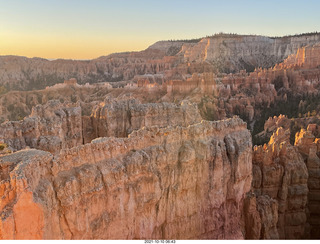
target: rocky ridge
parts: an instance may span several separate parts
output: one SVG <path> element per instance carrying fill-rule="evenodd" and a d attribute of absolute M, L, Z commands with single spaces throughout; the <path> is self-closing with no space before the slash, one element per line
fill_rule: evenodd
<path fill-rule="evenodd" d="M 55 153 L 59 152 L 63 148 L 70 148 L 82 144 L 83 140 L 82 131 L 82 122 L 81 107 L 76 104 L 62 104 L 56 100 L 51 100 L 44 105 L 38 105 L 33 108 L 31 115 L 20 121 L 10 121 L 0 124 L 0 140 L 1 140 L 16 151 L 17 150 L 25 149 L 27 147 L 35 148 Z"/>
<path fill-rule="evenodd" d="M 268 144 L 263 146 L 255 146 L 253 152 L 253 178 L 252 191 L 253 195 L 250 195 L 247 204 L 252 206 L 253 212 L 245 212 L 245 214 L 249 213 L 248 220 L 253 219 L 255 223 L 251 223 L 256 229 L 248 233 L 247 239 L 303 239 L 308 231 L 305 229 L 307 225 L 307 219 L 306 214 L 308 195 L 308 172 L 307 167 L 297 149 L 289 143 L 289 139 L 290 133 L 280 127 L 272 136 Z M 256 209 L 254 211 L 254 205 L 256 205 Z"/>
<path fill-rule="evenodd" d="M 295 145 L 298 149 L 303 158 L 308 170 L 309 177 L 308 178 L 308 190 L 309 188 L 308 197 L 308 210 L 307 212 L 308 222 L 310 225 L 310 237 L 316 239 L 320 239 L 320 213 L 319 209 L 320 199 L 320 157 L 319 159 L 320 151 L 320 142 L 319 138 L 315 138 L 314 134 L 316 131 L 312 128 L 315 128 L 315 125 L 308 127 L 308 131 L 303 129 L 298 133 L 296 135 Z"/>
<path fill-rule="evenodd" d="M 84 122 L 83 123 L 84 127 L 83 130 L 86 131 L 85 142 L 89 142 L 93 139 L 99 137 L 108 137 L 112 136 L 119 137 L 125 137 L 133 131 L 146 126 L 147 127 L 154 126 L 165 127 L 169 125 L 173 126 L 177 125 L 186 126 L 200 122 L 202 118 L 196 105 L 191 103 L 188 101 L 182 101 L 179 105 L 171 103 L 152 103 L 142 104 L 136 99 L 132 99 L 111 100 L 108 98 L 93 109 L 91 116 L 83 117 Z"/>
<path fill-rule="evenodd" d="M 51 153 L 29 149 L 20 151 L 0 158 L 1 173 L 2 215 L 0 237 L 6 239 L 53 239 L 94 239 L 109 238 L 114 239 L 149 238 L 234 239 L 287 239 L 318 238 L 318 212 L 319 174 L 318 141 L 312 134 L 318 131 L 316 125 L 310 125 L 307 132 L 302 130 L 297 136 L 295 147 L 289 143 L 289 132 L 281 128 L 274 133 L 267 145 L 256 147 L 251 151 L 251 136 L 244 123 L 239 119 L 232 119 L 221 121 L 200 121 L 201 117 L 196 107 L 188 102 L 184 102 L 179 106 L 167 103 L 159 104 L 141 104 L 137 101 L 125 99 L 117 101 L 106 100 L 104 104 L 97 106 L 92 116 L 97 118 L 99 123 L 109 125 L 111 136 L 119 136 L 124 138 L 107 137 L 95 139 L 90 143 L 82 145 L 84 139 L 76 145 L 64 143 L 62 149 Z M 40 123 L 55 124 L 59 128 L 50 132 L 65 135 L 60 138 L 68 141 L 67 119 L 65 106 L 70 106 L 71 110 L 79 108 L 66 104 L 61 104 L 57 101 L 51 101 L 45 106 L 37 106 L 30 117 L 19 123 L 27 125 L 30 118 L 39 124 L 32 127 L 35 132 L 48 125 Z M 130 118 L 132 131 L 130 134 L 127 127 L 121 127 Z M 20 137 L 19 141 L 38 141 L 25 137 Z M 80 127 L 82 117 L 75 117 Z M 31 230 L 24 227 L 31 224 L 35 225 Z M 123 130 L 122 136 L 114 132 Z M 180 225 L 186 222 L 186 217 L 190 222 L 186 225 Z M 82 129 L 83 136 L 89 130 Z M 123 226 L 120 232 L 116 231 L 119 226 Z M 95 116 L 98 112 L 105 116 Z M 200 210 L 195 210 L 195 206 L 200 206 Z M 131 216 L 128 220 L 122 216 Z M 128 112 L 133 116 L 127 118 Z M 155 127 L 152 121 L 157 121 Z M 40 145 L 30 145 L 36 148 Z M 208 194 L 209 198 L 202 194 Z"/>
<path fill-rule="evenodd" d="M 114 54 L 87 61 L 67 60 L 60 59 L 51 61 L 39 58 L 29 58 L 14 56 L 4 56 L 0 57 L 0 77 L 1 85 L 5 85 L 8 89 L 28 90 L 37 89 L 42 89 L 46 86 L 62 82 L 63 80 L 75 77 L 81 84 L 90 83 L 119 81 L 124 80 L 132 80 L 136 75 L 151 74 L 162 74 L 166 80 L 177 78 L 185 78 L 188 74 L 208 72 L 223 72 L 227 73 L 232 72 L 237 72 L 243 69 L 248 71 L 252 71 L 256 68 L 269 68 L 282 61 L 290 55 L 296 53 L 298 49 L 307 45 L 312 45 L 320 41 L 320 35 L 317 34 L 276 38 L 272 38 L 261 36 L 223 35 L 215 35 L 211 37 L 202 38 L 195 42 L 182 41 L 178 42 L 172 41 L 162 41 L 152 45 L 144 51 Z"/>
<path fill-rule="evenodd" d="M 21 151 L 1 158 L 1 220 L 0 235 L 1 239 L 210 239 L 243 239 L 240 222 L 243 200 L 246 192 L 250 190 L 251 176 L 251 146 L 250 133 L 246 130 L 245 125 L 240 119 L 230 119 L 225 121 L 215 122 L 204 121 L 187 127 L 177 126 L 160 129 L 156 127 L 145 128 L 131 133 L 127 139 L 107 138 L 96 139 L 92 143 L 66 150 L 54 157 L 50 153 L 36 150 Z"/>
<path fill-rule="evenodd" d="M 320 139 L 320 128 L 309 117 L 298 119 L 307 129 L 296 134 L 294 145 L 290 144 L 297 120 L 286 116 L 272 117 L 266 121 L 263 132 L 264 136 L 272 135 L 269 142 L 251 149 L 251 136 L 244 123 L 238 118 L 216 121 L 205 121 L 222 119 L 238 114 L 247 121 L 251 129 L 265 111 L 287 103 L 303 110 L 312 107 L 308 97 L 317 98 L 320 78 L 319 68 L 320 58 L 318 39 L 309 35 L 297 38 L 268 39 L 260 37 L 218 36 L 190 42 L 158 42 L 143 52 L 118 54 L 107 57 L 101 57 L 100 61 L 111 58 L 120 73 L 126 72 L 126 79 L 135 76 L 136 82 L 115 89 L 109 83 L 80 86 L 73 81 L 49 88 L 43 91 L 25 92 L 26 105 L 43 103 L 32 109 L 31 115 L 19 121 L 4 122 L 0 126 L 0 143 L 8 155 L 0 157 L 0 239 L 204 239 L 319 239 Z M 244 37 L 247 45 L 262 49 L 270 55 L 289 53 L 297 47 L 297 52 L 270 69 L 259 68 L 250 73 L 243 71 L 233 74 L 214 74 L 204 70 L 212 71 L 217 64 L 214 60 L 220 60 L 216 46 L 232 47 L 238 50 L 248 48 L 241 45 Z M 251 49 L 248 53 L 225 52 L 220 58 L 230 69 L 243 66 L 229 57 L 256 58 L 266 66 L 270 64 Z M 143 66 L 146 53 L 153 60 L 148 68 L 158 75 L 143 75 L 139 67 L 133 71 L 130 62 Z M 50 101 L 53 97 L 61 100 L 57 91 L 68 94 L 73 103 Z M 19 92 L 10 92 L 1 96 L 0 100 L 8 99 Z M 181 74 L 179 79 L 166 81 L 164 77 L 174 77 L 174 73 Z M 283 43 L 287 45 L 285 51 L 275 47 Z M 10 155 L 11 150 L 21 150 Z"/>
<path fill-rule="evenodd" d="M 179 105 L 171 103 L 152 103 L 142 104 L 139 100 L 131 98 L 115 99 L 106 98 L 105 102 L 95 106 L 90 116 L 83 116 L 80 103 L 62 103 L 57 100 L 51 100 L 45 104 L 33 107 L 31 115 L 19 121 L 10 121 L 0 124 L 0 140 L 15 151 L 27 148 L 28 147 L 48 151 L 54 154 L 59 153 L 61 149 L 67 149 L 87 143 L 98 137 L 126 137 L 133 131 L 145 127 L 156 126 L 160 127 L 175 126 L 186 126 L 198 123 L 202 120 L 197 106 L 187 101 L 183 101 Z"/>

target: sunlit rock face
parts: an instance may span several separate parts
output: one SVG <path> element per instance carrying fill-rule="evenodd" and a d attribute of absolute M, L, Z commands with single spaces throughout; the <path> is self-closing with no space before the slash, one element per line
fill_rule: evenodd
<path fill-rule="evenodd" d="M 135 75 L 134 82 L 123 88 L 124 93 L 131 94 L 135 92 L 132 98 L 138 98 L 144 103 L 154 103 L 163 102 L 178 103 L 186 99 L 196 102 L 199 106 L 202 117 L 209 120 L 217 120 L 232 116 L 236 114 L 251 124 L 262 115 L 264 109 L 282 102 L 287 102 L 288 98 L 296 97 L 304 95 L 317 95 L 320 85 L 319 79 L 320 73 L 318 66 L 320 59 L 318 54 L 319 44 L 310 45 L 299 48 L 300 44 L 296 48 L 297 51 L 282 62 L 268 69 L 260 67 L 249 73 L 244 70 L 231 74 L 221 74 L 204 69 L 180 70 L 181 66 L 175 67 L 169 73 L 161 71 L 146 75 Z M 110 84 L 103 86 L 68 86 L 63 89 L 58 87 L 39 91 L 27 92 L 10 92 L 0 97 L 1 122 L 9 118 L 19 119 L 15 115 L 22 111 L 24 116 L 30 113 L 31 107 L 39 103 L 43 104 L 48 101 L 51 97 L 55 99 L 80 101 L 82 108 L 86 111 L 86 115 L 90 115 L 91 109 L 111 93 L 121 93 L 118 88 L 110 88 Z M 166 49 L 169 44 L 165 42 L 156 45 L 148 51 L 150 55 L 155 52 L 155 48 Z M 193 62 L 184 66 L 191 69 Z M 174 78 L 174 74 L 181 74 L 181 77 Z M 309 43 L 308 39 L 300 43 L 302 44 Z M 310 44 L 317 40 L 310 38 Z M 91 127 L 91 121 L 84 123 Z M 154 98 L 150 95 L 144 95 L 154 93 Z M 97 78 L 95 82 L 101 81 Z M 171 72 L 173 74 L 165 76 Z M 108 106 L 109 102 L 104 105 Z"/>
<path fill-rule="evenodd" d="M 153 127 L 145 128 L 131 133 L 128 138 L 99 138 L 89 144 L 61 151 L 59 155 L 53 157 L 50 153 L 36 150 L 24 150 L 0 158 L 1 176 L 0 190 L 2 195 L 1 206 L 0 238 L 5 239 L 243 239 L 241 216 L 244 197 L 250 189 L 252 176 L 251 157 L 251 137 L 245 123 L 237 118 L 216 122 L 203 121 L 189 126 L 174 126 L 165 128 Z"/>
<path fill-rule="evenodd" d="M 259 67 L 266 68 L 271 67 L 282 61 L 291 54 L 295 53 L 299 48 L 309 44 L 313 44 L 320 41 L 319 35 L 316 35 L 305 38 L 299 37 L 282 38 L 274 39 L 262 36 L 234 36 L 223 35 L 219 36 L 205 38 L 195 44 L 184 44 L 189 46 L 185 48 L 184 54 L 184 58 L 190 62 L 197 62 L 206 61 L 213 62 L 214 65 L 222 71 L 238 71 L 242 69 Z"/>
<path fill-rule="evenodd" d="M 282 63 L 277 66 L 276 67 L 289 69 L 287 68 L 302 67 L 305 69 L 318 67 L 320 64 L 320 58 L 319 60 L 320 52 L 320 44 L 318 43 L 314 45 L 309 45 L 298 49 L 297 51 L 298 52 L 291 55 Z"/>
<path fill-rule="evenodd" d="M 38 77 L 37 72 L 56 75 L 54 81 L 69 77 L 71 71 L 81 83 L 106 81 L 135 80 L 121 88 L 112 87 L 115 83 L 79 86 L 75 80 L 40 91 L 10 92 L 0 97 L 2 120 L 9 118 L 15 110 L 9 112 L 5 103 L 9 102 L 29 113 L 33 105 L 41 103 L 33 108 L 31 115 L 19 121 L 4 122 L 0 126 L 0 144 L 7 144 L 6 150 L 0 158 L 0 239 L 285 239 L 320 238 L 319 230 L 320 152 L 319 127 L 313 123 L 296 135 L 295 145 L 289 144 L 289 129 L 293 121 L 284 114 L 266 121 L 262 136 L 271 136 L 269 143 L 252 149 L 251 136 L 244 122 L 238 118 L 224 119 L 238 113 L 251 124 L 260 116 L 264 108 L 279 104 L 296 95 L 317 94 L 320 86 L 320 56 L 318 43 L 319 35 L 273 39 L 264 37 L 222 35 L 189 42 L 158 42 L 141 52 L 116 54 L 89 61 L 58 60 L 51 62 L 45 60 L 14 57 L 0 57 L 0 81 L 16 84 L 25 79 L 24 75 L 29 72 L 29 77 Z M 216 70 L 237 73 L 231 74 L 217 74 Z M 252 70 L 259 66 L 251 73 L 239 69 Z M 11 66 L 14 61 L 18 66 Z"/>
<path fill-rule="evenodd" d="M 232 35 L 222 34 L 191 41 L 161 41 L 154 44 L 145 50 L 138 52 L 134 52 L 118 53 L 100 57 L 96 59 L 83 61 L 75 60 L 64 60 L 60 59 L 51 61 L 39 58 L 34 58 L 30 59 L 25 57 L 11 56 L 4 56 L 0 57 L 0 85 L 5 85 L 11 89 L 25 90 L 40 89 L 53 84 L 60 83 L 67 79 L 74 77 L 82 84 L 89 83 L 121 81 L 122 80 L 132 80 L 136 75 L 153 74 L 162 74 L 167 79 L 182 77 L 189 73 L 218 72 L 228 73 L 243 70 L 252 71 L 256 68 L 269 68 L 282 61 L 290 55 L 295 54 L 298 49 L 307 45 L 312 45 L 320 41 L 320 34 L 276 38 L 272 38 L 261 36 L 247 35 Z"/>
<path fill-rule="evenodd" d="M 309 178 L 308 179 L 308 186 L 309 190 L 308 199 L 308 213 L 307 211 L 308 222 L 310 226 L 310 234 L 309 238 L 316 239 L 320 239 L 320 213 L 319 209 L 320 201 L 320 161 L 319 157 L 320 147 L 320 140 L 313 135 L 316 125 L 310 125 L 307 130 L 302 130 L 296 134 L 295 144 L 302 156 L 305 162 L 308 169 Z"/>
<path fill-rule="evenodd" d="M 252 226 L 253 230 L 246 232 L 246 238 L 251 239 L 300 239 L 305 238 L 308 232 L 307 217 L 308 185 L 308 170 L 297 148 L 293 146 L 289 143 L 289 131 L 279 128 L 271 137 L 269 143 L 259 147 L 255 146 L 253 153 L 253 172 L 252 193 L 246 200 L 245 209 L 251 210 L 244 212 L 246 224 L 246 229 Z"/>

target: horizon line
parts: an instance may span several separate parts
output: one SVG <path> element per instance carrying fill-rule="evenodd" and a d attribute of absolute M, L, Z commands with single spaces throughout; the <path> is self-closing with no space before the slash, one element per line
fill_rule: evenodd
<path fill-rule="evenodd" d="M 222 36 L 224 35 L 225 37 L 230 36 L 230 37 L 249 36 L 257 36 L 266 37 L 272 39 L 288 38 L 295 37 L 307 36 L 318 35 L 320 34 L 320 31 L 314 31 L 310 32 L 296 33 L 295 34 L 277 35 L 273 36 L 269 35 L 255 34 L 247 34 L 220 32 L 209 35 L 203 36 L 204 37 L 185 39 L 174 39 L 160 40 L 148 45 L 149 46 L 145 49 L 139 50 L 123 51 L 117 52 L 113 52 L 93 58 L 85 59 L 63 58 L 52 58 L 33 56 L 34 57 L 22 55 L 8 54 L 0 54 L 0 57 L 18 57 L 32 59 L 43 59 L 51 62 L 52 61 L 60 60 L 79 61 L 89 61 L 115 54 L 120 54 L 137 52 L 141 52 L 148 49 L 150 47 L 156 43 L 161 42 L 198 42 L 206 38 L 212 38 Z"/>

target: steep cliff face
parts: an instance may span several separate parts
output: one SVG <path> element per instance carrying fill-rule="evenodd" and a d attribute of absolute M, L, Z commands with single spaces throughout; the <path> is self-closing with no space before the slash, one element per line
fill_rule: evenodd
<path fill-rule="evenodd" d="M 296 54 L 293 54 L 288 57 L 283 63 L 278 65 L 277 67 L 285 68 L 298 67 L 302 67 L 305 69 L 318 67 L 320 64 L 320 58 L 319 60 L 320 52 L 320 47 L 319 43 L 314 45 L 309 45 L 305 47 L 302 47 L 298 49 Z"/>
<path fill-rule="evenodd" d="M 62 104 L 58 101 L 52 100 L 44 105 L 35 106 L 32 110 L 31 115 L 20 121 L 11 121 L 0 124 L 0 137 L 4 142 L 15 150 L 20 150 L 29 147 L 40 149 L 54 153 L 58 152 L 63 148 L 70 148 L 82 144 L 82 125 L 81 108 L 79 105 L 67 104 Z"/>
<path fill-rule="evenodd" d="M 250 239 L 300 239 L 304 237 L 308 231 L 307 218 L 306 214 L 308 195 L 308 170 L 304 162 L 302 157 L 296 148 L 289 143 L 289 131 L 279 128 L 270 139 L 268 145 L 255 147 L 253 153 L 253 179 L 252 186 L 254 195 L 249 195 L 246 201 L 245 209 L 251 209 L 251 211 L 244 212 L 246 221 L 246 225 L 252 226 L 255 231 L 248 232 L 246 237 Z"/>
<path fill-rule="evenodd" d="M 147 49 L 140 52 L 136 52 L 113 54 L 95 59 L 86 61 L 74 60 L 65 60 L 61 59 L 50 61 L 45 59 L 35 58 L 30 58 L 15 56 L 0 56 L 0 85 L 4 85 L 10 89 L 19 90 L 25 90 L 42 89 L 47 86 L 62 82 L 66 79 L 72 78 L 76 78 L 80 84 L 91 83 L 120 81 L 133 79 L 135 75 L 150 74 L 157 73 L 172 69 L 177 58 L 173 56 L 166 56 L 166 52 L 159 50 Z"/>
<path fill-rule="evenodd" d="M 290 55 L 296 53 L 299 48 L 310 44 L 314 44 L 320 41 L 320 35 L 280 38 L 275 39 L 262 36 L 237 36 L 219 35 L 211 37 L 205 38 L 195 44 L 186 44 L 182 51 L 185 61 L 190 62 L 211 62 L 218 70 L 223 72 L 238 71 L 242 69 L 253 70 L 257 67 L 268 68 L 282 61 Z"/>
<path fill-rule="evenodd" d="M 155 103 L 141 104 L 137 99 L 123 99 L 113 100 L 107 99 L 105 102 L 101 103 L 93 109 L 92 116 L 84 118 L 84 129 L 83 127 L 85 142 L 89 142 L 93 139 L 99 137 L 113 136 L 118 137 L 125 137 L 134 130 L 144 127 L 157 126 L 161 127 L 178 125 L 183 126 L 200 122 L 201 118 L 199 111 L 196 105 L 186 101 L 181 102 L 181 105 L 177 105 L 172 103 Z"/>
<path fill-rule="evenodd" d="M 320 150 L 319 129 L 315 124 L 297 134 L 295 146 L 290 145 L 288 130 L 294 122 L 286 116 L 273 117 L 266 122 L 262 136 L 272 135 L 268 144 L 251 149 L 251 137 L 244 123 L 238 118 L 212 122 L 201 119 L 216 120 L 239 114 L 250 123 L 262 116 L 265 108 L 285 102 L 291 98 L 309 94 L 317 95 L 320 87 L 320 44 L 310 45 L 319 41 L 319 35 L 273 39 L 255 36 L 215 36 L 192 42 L 158 42 L 142 52 L 116 54 L 89 61 L 77 61 L 30 59 L 15 57 L 0 57 L 0 80 L 6 84 L 19 84 L 25 80 L 33 84 L 45 79 L 49 85 L 76 72 L 81 82 L 137 79 L 137 84 L 123 88 L 112 88 L 110 84 L 90 86 L 71 86 L 40 91 L 10 92 L 0 98 L 1 119 L 9 118 L 9 106 L 23 107 L 24 112 L 30 112 L 31 105 L 49 103 L 34 107 L 30 116 L 20 121 L 5 122 L 0 125 L 0 144 L 7 143 L 5 154 L 29 147 L 47 151 L 29 149 L 0 157 L 0 239 L 234 239 L 287 239 L 320 238 Z M 206 70 L 234 71 L 256 67 L 268 67 L 294 53 L 283 62 L 268 69 L 259 68 L 250 73 L 243 71 L 230 75 L 207 73 Z M 57 101 L 47 101 L 51 99 L 78 100 L 77 104 L 62 104 Z M 186 76 L 181 80 L 165 80 L 175 74 Z M 312 118 L 302 118 L 298 125 L 307 125 Z M 200 73 L 190 75 L 194 71 Z"/>
<path fill-rule="evenodd" d="M 184 77 L 187 73 L 220 72 L 237 72 L 243 69 L 250 71 L 260 67 L 265 68 L 269 68 L 282 61 L 291 54 L 295 54 L 298 49 L 307 45 L 312 45 L 320 41 L 320 34 L 307 35 L 277 38 L 276 39 L 262 36 L 218 35 L 197 40 L 191 42 L 187 41 L 171 42 L 173 41 L 164 41 L 158 42 L 152 45 L 147 49 L 140 52 L 133 52 L 114 54 L 87 61 L 67 60 L 62 59 L 51 61 L 38 58 L 29 58 L 13 56 L 4 56 L 0 57 L 0 85 L 6 85 L 9 89 L 28 90 L 45 88 L 46 86 L 61 82 L 74 76 L 82 84 L 87 82 L 92 83 L 111 81 L 132 80 L 136 75 L 151 74 L 162 74 L 167 79 L 177 78 L 175 76 Z"/>
<path fill-rule="evenodd" d="M 164 128 L 150 127 L 133 132 L 128 138 L 106 138 L 96 139 L 92 143 L 62 151 L 58 156 L 53 157 L 50 153 L 34 150 L 25 150 L 0 158 L 1 175 L 0 192 L 2 196 L 1 206 L 0 239 L 166 239 L 242 239 L 241 215 L 243 200 L 250 187 L 252 177 L 251 170 L 251 138 L 245 124 L 239 119 L 235 118 L 223 121 L 215 122 L 204 121 L 190 126 L 176 126 Z"/>
<path fill-rule="evenodd" d="M 165 103 L 153 103 L 141 104 L 139 100 L 135 99 L 122 98 L 114 99 L 109 97 L 93 109 L 91 116 L 82 116 L 82 109 L 79 103 L 75 104 L 69 103 L 61 103 L 56 100 L 51 100 L 43 105 L 38 105 L 32 108 L 32 114 L 21 121 L 10 121 L 0 124 L 0 139 L 15 151 L 29 147 L 47 151 L 53 153 L 57 153 L 62 149 L 69 148 L 91 142 L 94 139 L 100 137 L 127 137 L 133 130 L 137 130 L 143 127 L 157 126 L 161 127 L 181 125 L 182 126 L 198 123 L 202 120 L 197 106 L 187 101 L 182 101 L 181 104 Z"/>
<path fill-rule="evenodd" d="M 296 134 L 295 146 L 296 146 L 303 157 L 304 160 L 308 169 L 309 178 L 308 179 L 308 186 L 309 190 L 308 197 L 308 213 L 307 211 L 308 222 L 310 225 L 310 238 L 315 239 L 320 239 L 320 212 L 319 208 L 320 204 L 320 161 L 319 156 L 320 148 L 319 139 L 315 137 L 309 127 L 308 130 L 302 130 Z"/>
<path fill-rule="evenodd" d="M 186 97 L 198 103 L 204 118 L 212 120 L 222 119 L 236 114 L 253 126 L 254 122 L 262 118 L 263 120 L 258 123 L 261 127 L 259 131 L 263 130 L 264 116 L 267 110 L 272 106 L 274 107 L 274 113 L 293 113 L 298 110 L 299 105 L 295 103 L 304 97 L 313 96 L 319 96 L 320 80 L 320 72 L 319 68 L 320 58 L 318 54 L 320 45 L 316 44 L 298 49 L 294 57 L 298 57 L 291 61 L 292 57 L 290 57 L 283 62 L 271 68 L 267 69 L 259 68 L 250 73 L 243 71 L 233 74 L 220 74 L 207 73 L 195 74 L 184 80 L 172 80 L 164 83 L 167 91 L 166 99 L 178 100 Z M 296 107 L 292 109 L 292 103 Z M 304 52 L 304 56 L 299 54 Z"/>

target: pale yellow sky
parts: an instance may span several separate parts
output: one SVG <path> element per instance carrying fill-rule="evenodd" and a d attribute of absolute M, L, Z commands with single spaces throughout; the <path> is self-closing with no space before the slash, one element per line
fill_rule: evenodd
<path fill-rule="evenodd" d="M 149 45 L 153 44 L 138 38 L 130 37 L 132 38 L 127 37 L 114 39 L 108 39 L 107 37 L 87 36 L 79 36 L 51 35 L 30 35 L 23 33 L 16 34 L 14 33 L 1 33 L 0 38 L 0 55 L 16 55 L 30 57 L 41 57 L 51 59 L 61 58 L 68 59 L 91 59 L 117 52 L 132 51 L 138 51 L 146 49 Z"/>
<path fill-rule="evenodd" d="M 160 1 L 146 0 L 120 0 L 116 1 L 82 0 L 0 0 L 0 55 L 15 55 L 53 59 L 59 58 L 72 59 L 90 59 L 116 52 L 144 50 L 150 45 L 159 40 L 199 38 L 221 32 L 230 33 L 278 36 L 319 31 L 319 14 L 320 0 L 308 0 L 306 4 L 301 4 L 301 0 L 270 0 L 266 1 L 246 0 L 241 1 L 233 0 L 224 1 L 218 0 L 164 0 Z"/>

